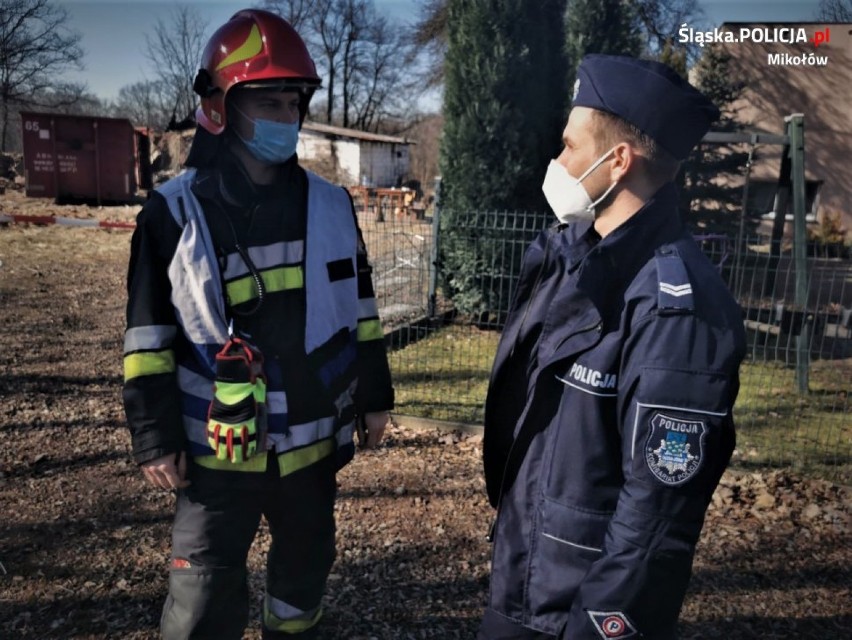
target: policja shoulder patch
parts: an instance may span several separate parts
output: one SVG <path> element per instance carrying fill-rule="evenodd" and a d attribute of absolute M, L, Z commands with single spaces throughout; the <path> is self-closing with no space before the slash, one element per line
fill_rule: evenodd
<path fill-rule="evenodd" d="M 604 612 L 587 610 L 587 613 L 591 619 L 599 635 L 605 640 L 613 638 L 636 638 L 641 637 L 636 629 L 624 613 L 616 611 Z"/>
<path fill-rule="evenodd" d="M 648 466 L 654 476 L 664 484 L 675 486 L 683 484 L 696 474 L 703 461 L 704 440 L 707 430 L 706 422 L 699 420 L 688 420 L 664 414 L 660 412 L 654 412 L 649 422 L 650 431 L 645 446 L 645 458 Z"/>

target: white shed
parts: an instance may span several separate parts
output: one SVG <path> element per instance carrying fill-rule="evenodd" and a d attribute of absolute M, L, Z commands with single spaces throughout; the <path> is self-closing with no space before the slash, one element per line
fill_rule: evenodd
<path fill-rule="evenodd" d="M 298 150 L 299 160 L 326 170 L 317 172 L 335 174 L 327 176 L 346 186 L 395 187 L 401 186 L 409 177 L 409 148 L 414 142 L 405 138 L 367 132 L 306 121 L 300 133 Z"/>

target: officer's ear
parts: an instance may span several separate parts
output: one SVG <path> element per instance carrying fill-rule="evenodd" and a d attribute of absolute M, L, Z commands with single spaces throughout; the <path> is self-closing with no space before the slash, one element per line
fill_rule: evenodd
<path fill-rule="evenodd" d="M 610 182 L 619 182 L 623 180 L 624 176 L 635 169 L 639 156 L 637 149 L 628 142 L 620 142 L 613 148 L 612 157 L 609 163 L 610 175 Z"/>

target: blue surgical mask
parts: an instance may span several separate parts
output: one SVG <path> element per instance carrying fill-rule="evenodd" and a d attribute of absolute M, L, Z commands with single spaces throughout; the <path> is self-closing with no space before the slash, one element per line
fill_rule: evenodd
<path fill-rule="evenodd" d="M 278 164 L 286 162 L 295 154 L 297 146 L 299 133 L 299 121 L 292 123 L 283 123 L 262 119 L 252 119 L 239 109 L 234 107 L 239 112 L 254 125 L 254 133 L 252 139 L 247 140 L 237 134 L 254 157 L 261 162 L 268 164 Z"/>

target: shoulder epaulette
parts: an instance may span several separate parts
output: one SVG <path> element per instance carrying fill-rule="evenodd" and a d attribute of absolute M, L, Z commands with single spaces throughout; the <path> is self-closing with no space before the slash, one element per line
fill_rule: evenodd
<path fill-rule="evenodd" d="M 658 307 L 660 311 L 688 312 L 694 310 L 693 291 L 685 265 L 676 248 L 670 245 L 664 245 L 655 251 L 655 258 L 658 282 Z"/>

